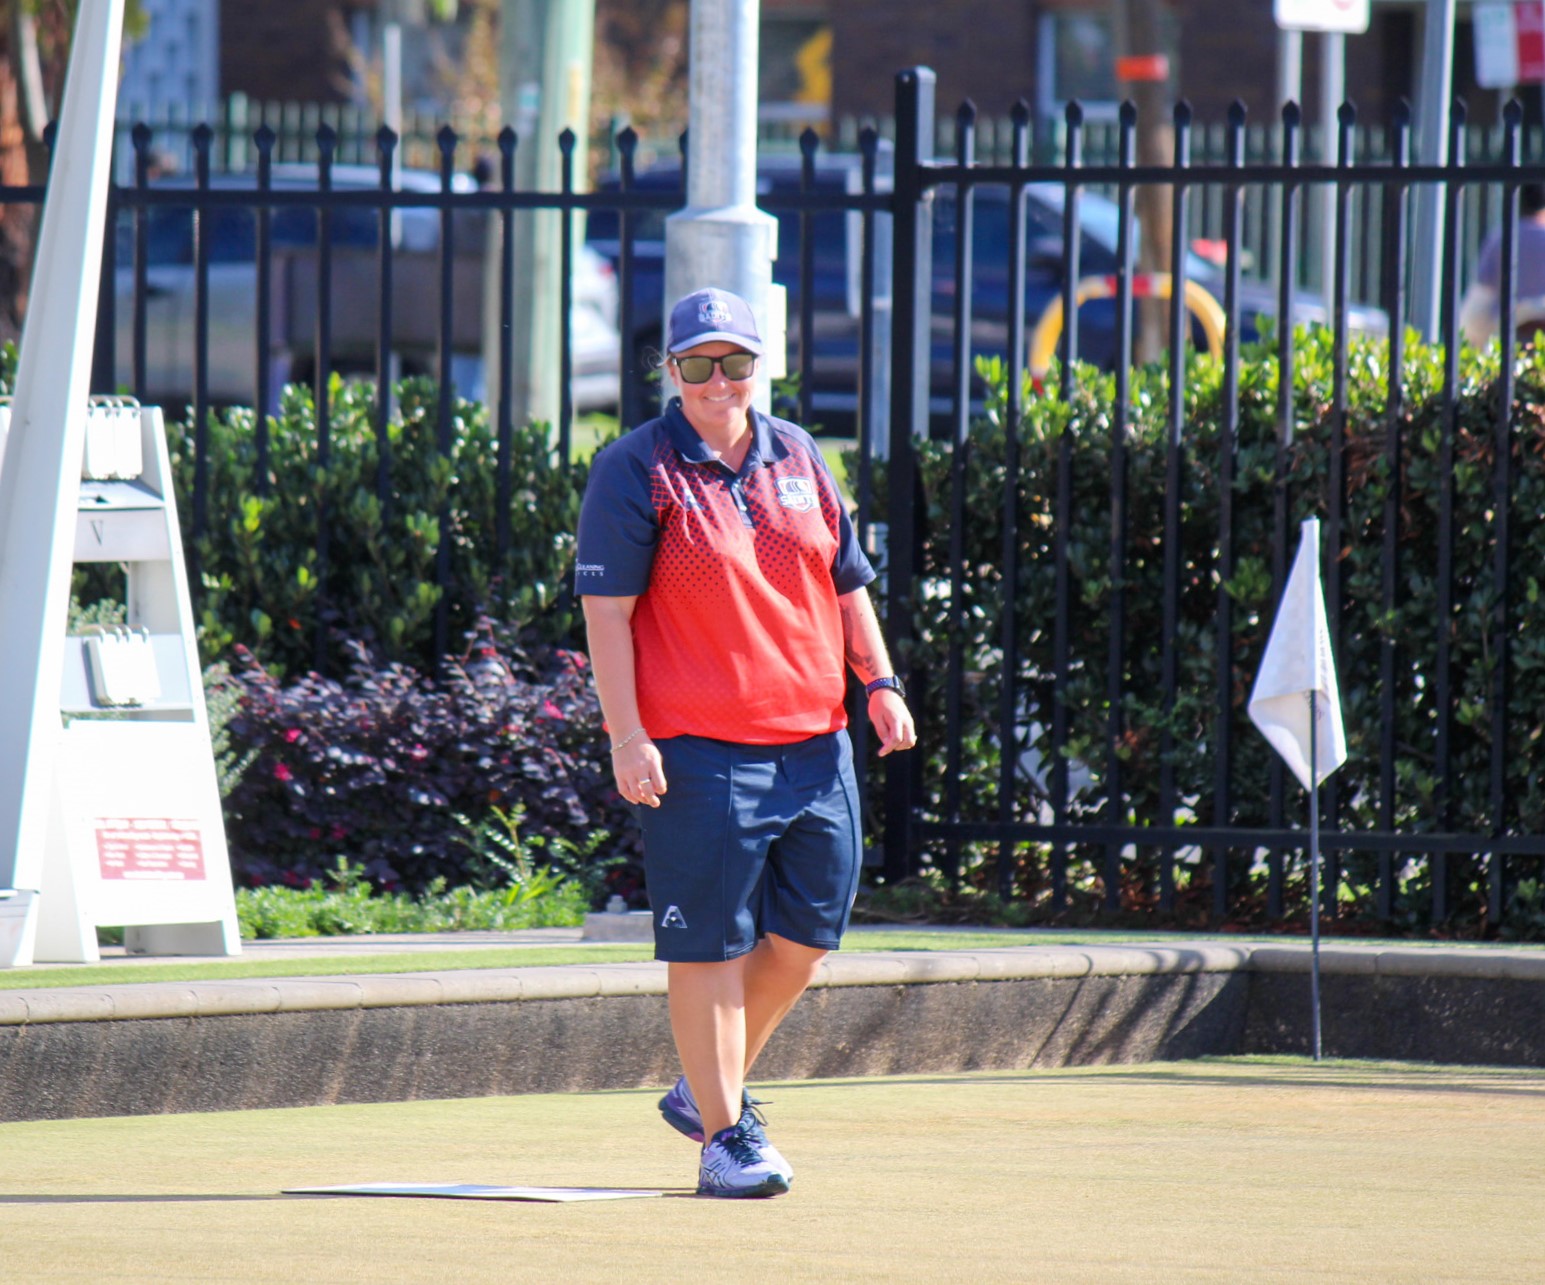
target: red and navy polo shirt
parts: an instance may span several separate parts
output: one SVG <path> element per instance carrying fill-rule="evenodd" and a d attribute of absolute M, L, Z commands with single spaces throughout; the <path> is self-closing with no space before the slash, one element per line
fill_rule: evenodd
<path fill-rule="evenodd" d="M 654 739 L 690 734 L 747 744 L 785 744 L 844 727 L 845 645 L 837 598 L 867 585 L 876 575 L 861 549 L 830 472 L 810 434 L 790 423 L 752 412 L 753 441 L 738 473 L 714 456 L 673 400 L 665 415 L 645 423 L 596 454 L 582 506 L 578 535 L 576 591 L 580 595 L 639 597 L 632 618 L 638 703 L 642 724 Z"/>

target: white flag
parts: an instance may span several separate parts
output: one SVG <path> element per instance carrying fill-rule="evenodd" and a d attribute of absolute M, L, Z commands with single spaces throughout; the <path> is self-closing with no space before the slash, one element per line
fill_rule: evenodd
<path fill-rule="evenodd" d="M 1319 523 L 1316 518 L 1303 521 L 1300 547 L 1282 596 L 1248 708 L 1250 718 L 1275 748 L 1307 790 L 1323 781 L 1345 762 L 1347 754 L 1339 692 L 1319 572 Z M 1310 746 L 1311 707 L 1316 710 L 1315 759 L 1311 781 Z"/>

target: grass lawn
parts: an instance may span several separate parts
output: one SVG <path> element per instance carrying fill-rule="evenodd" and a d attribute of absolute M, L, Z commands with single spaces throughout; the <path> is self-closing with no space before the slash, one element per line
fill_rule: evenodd
<path fill-rule="evenodd" d="M 660 1089 L 0 1125 L 0 1196 L 9 1250 L 0 1278 L 31 1282 L 544 1282 L 929 1282 L 1084 1282 L 1143 1285 L 1159 1282 L 1512 1282 L 1539 1279 L 1538 1212 L 1545 1193 L 1545 1073 L 1253 1058 L 1182 1063 L 759 1084 L 773 1138 L 797 1170 L 792 1192 L 769 1201 L 717 1201 L 692 1197 L 694 1148 L 661 1123 L 654 1105 Z M 284 1188 L 384 1181 L 647 1188 L 665 1198 L 559 1204 L 458 1200 L 282 1196 Z"/>

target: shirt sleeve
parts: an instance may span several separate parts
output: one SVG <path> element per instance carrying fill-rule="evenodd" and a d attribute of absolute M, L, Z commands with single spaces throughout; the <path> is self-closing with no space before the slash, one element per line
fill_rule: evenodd
<path fill-rule="evenodd" d="M 837 531 L 838 545 L 831 568 L 834 585 L 839 596 L 848 594 L 869 584 L 877 578 L 877 574 L 861 548 L 856 532 L 835 480 L 821 452 L 812 446 L 812 454 L 825 476 L 824 483 L 833 497 L 837 515 Z"/>
<path fill-rule="evenodd" d="M 653 506 L 647 466 L 637 451 L 623 449 L 621 440 L 596 453 L 581 506 L 576 550 L 575 591 L 577 596 L 631 597 L 641 595 L 648 588 L 659 534 L 657 516 Z"/>

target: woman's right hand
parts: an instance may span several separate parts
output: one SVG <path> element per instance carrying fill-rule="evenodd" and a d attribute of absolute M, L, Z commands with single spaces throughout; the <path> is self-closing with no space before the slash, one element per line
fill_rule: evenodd
<path fill-rule="evenodd" d="M 668 790 L 660 751 L 646 735 L 626 744 L 612 756 L 615 781 L 619 792 L 630 803 L 660 807 L 660 796 Z"/>

